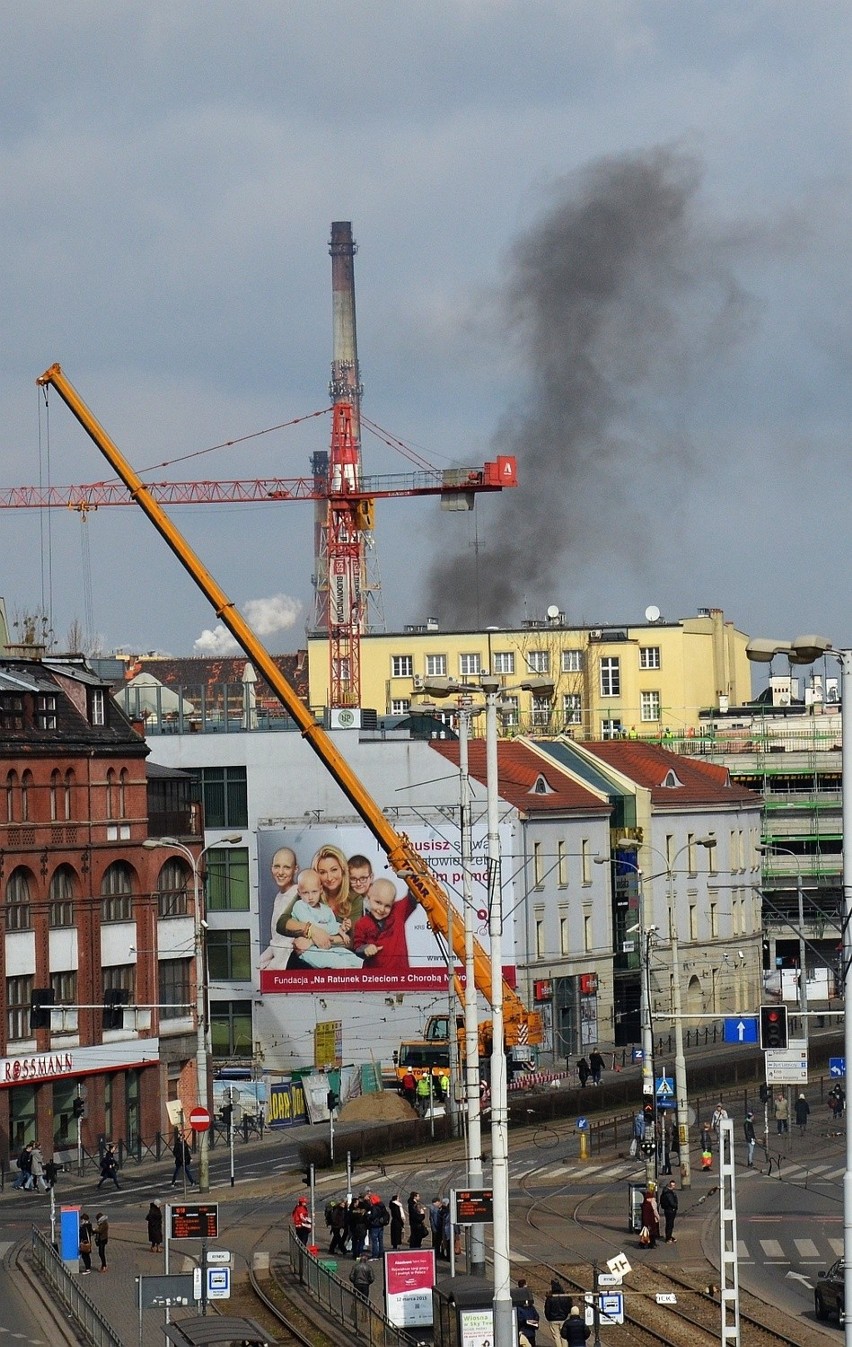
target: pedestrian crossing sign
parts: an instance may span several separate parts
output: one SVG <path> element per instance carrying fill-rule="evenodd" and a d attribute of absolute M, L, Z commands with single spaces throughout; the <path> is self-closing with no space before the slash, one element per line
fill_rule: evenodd
<path fill-rule="evenodd" d="M 674 1094 L 673 1082 L 669 1079 L 665 1077 L 657 1078 L 656 1085 L 656 1091 L 658 1098 L 671 1098 Z"/>

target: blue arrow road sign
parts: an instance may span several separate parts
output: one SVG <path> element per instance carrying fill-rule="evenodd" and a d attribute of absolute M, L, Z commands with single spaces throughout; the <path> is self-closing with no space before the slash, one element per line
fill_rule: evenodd
<path fill-rule="evenodd" d="M 758 1018 L 746 1016 L 724 1018 L 724 1042 L 728 1043 L 751 1044 L 759 1042 Z"/>
<path fill-rule="evenodd" d="M 577 1119 L 576 1127 L 578 1131 L 590 1131 L 588 1119 L 582 1116 Z"/>
<path fill-rule="evenodd" d="M 831 1077 L 845 1077 L 845 1057 L 836 1058 L 829 1058 L 829 1073 Z"/>

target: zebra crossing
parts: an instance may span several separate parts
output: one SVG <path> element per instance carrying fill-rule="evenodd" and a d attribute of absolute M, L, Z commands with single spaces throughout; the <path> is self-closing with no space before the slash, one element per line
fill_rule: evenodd
<path fill-rule="evenodd" d="M 573 1160 L 553 1161 L 536 1167 L 528 1157 L 510 1161 L 509 1168 L 510 1176 L 516 1178 L 528 1176 L 536 1182 L 582 1180 L 596 1184 L 602 1181 L 635 1178 L 638 1183 L 644 1181 L 645 1169 L 633 1160 L 621 1160 L 602 1164 L 594 1161 L 581 1162 Z M 829 1162 L 806 1165 L 783 1162 L 780 1167 L 774 1161 L 769 1177 L 775 1181 L 780 1180 L 810 1187 L 842 1185 L 845 1170 L 843 1165 Z M 767 1176 L 766 1166 L 749 1168 L 743 1165 L 737 1168 L 737 1182 L 748 1182 Z M 677 1179 L 677 1168 L 673 1175 Z"/>
<path fill-rule="evenodd" d="M 809 1238 L 791 1236 L 783 1240 L 757 1237 L 737 1240 L 737 1257 L 740 1265 L 762 1265 L 803 1268 L 812 1266 L 819 1269 L 827 1268 L 834 1260 L 843 1254 L 843 1238 L 826 1237 L 818 1243 Z"/>

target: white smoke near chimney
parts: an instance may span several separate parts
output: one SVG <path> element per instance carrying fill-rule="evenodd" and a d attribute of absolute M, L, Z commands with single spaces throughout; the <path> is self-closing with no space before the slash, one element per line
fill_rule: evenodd
<path fill-rule="evenodd" d="M 284 594 L 279 594 L 267 598 L 248 600 L 244 606 L 244 616 L 257 635 L 263 638 L 293 627 L 303 609 L 299 601 Z M 204 630 L 194 643 L 193 648 L 196 653 L 206 655 L 231 655 L 239 651 L 239 645 L 224 625 L 218 624 L 213 628 Z"/>

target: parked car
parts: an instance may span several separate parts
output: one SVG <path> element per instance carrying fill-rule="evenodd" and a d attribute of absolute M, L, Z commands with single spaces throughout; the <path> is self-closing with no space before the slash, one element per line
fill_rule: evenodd
<path fill-rule="evenodd" d="M 826 1320 L 831 1312 L 836 1313 L 840 1324 L 844 1323 L 844 1288 L 845 1266 L 842 1259 L 838 1259 L 826 1272 L 820 1272 L 814 1292 L 815 1312 L 818 1319 Z"/>

